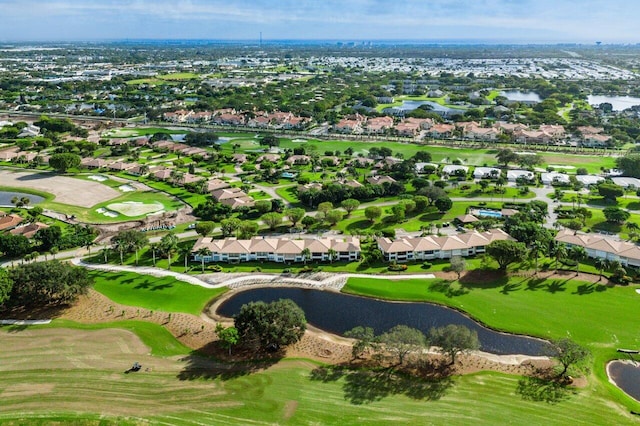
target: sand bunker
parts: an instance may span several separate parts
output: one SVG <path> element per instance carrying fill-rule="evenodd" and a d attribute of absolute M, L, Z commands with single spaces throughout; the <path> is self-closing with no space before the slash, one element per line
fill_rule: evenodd
<path fill-rule="evenodd" d="M 118 213 L 109 210 L 104 208 L 99 208 L 95 211 L 98 213 L 108 217 L 117 217 L 118 215 Z"/>
<path fill-rule="evenodd" d="M 135 190 L 137 189 L 130 185 L 122 185 L 118 187 L 119 190 L 123 192 L 128 192 L 137 191 Z"/>
<path fill-rule="evenodd" d="M 92 176 L 88 176 L 88 179 L 96 181 L 101 182 L 108 180 L 108 178 L 104 176 L 98 175 L 90 175 Z"/>
<path fill-rule="evenodd" d="M 157 202 L 153 203 L 131 202 L 124 202 L 120 203 L 114 203 L 107 205 L 108 209 L 129 217 L 141 216 L 157 212 L 164 209 L 164 204 Z"/>
<path fill-rule="evenodd" d="M 5 186 L 17 188 L 28 188 L 53 194 L 55 197 L 55 202 L 88 208 L 120 196 L 122 194 L 115 189 L 96 181 L 75 178 L 67 176 L 62 176 L 51 173 L 41 172 L 21 172 L 6 170 L 0 170 L 0 182 Z"/>

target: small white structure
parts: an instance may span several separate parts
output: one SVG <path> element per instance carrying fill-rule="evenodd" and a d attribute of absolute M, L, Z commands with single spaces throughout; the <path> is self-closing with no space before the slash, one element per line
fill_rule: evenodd
<path fill-rule="evenodd" d="M 604 178 L 600 176 L 592 175 L 576 175 L 576 180 L 586 186 L 596 185 L 601 182 L 604 181 Z"/>
<path fill-rule="evenodd" d="M 501 170 L 497 168 L 487 167 L 476 167 L 474 170 L 473 174 L 474 178 L 478 179 L 495 177 L 499 177 L 501 173 Z"/>
<path fill-rule="evenodd" d="M 459 165 L 447 165 L 443 167 L 442 172 L 449 175 L 456 173 L 456 171 L 461 170 L 462 170 L 466 173 L 467 173 L 469 168 L 465 166 Z"/>
<path fill-rule="evenodd" d="M 554 172 L 547 173 L 541 173 L 541 180 L 544 185 L 559 184 L 569 184 L 570 180 L 568 175 L 566 174 Z"/>
<path fill-rule="evenodd" d="M 508 170 L 507 173 L 507 180 L 511 182 L 514 182 L 520 178 L 523 178 L 531 181 L 535 179 L 535 176 L 533 172 L 525 170 Z"/>
<path fill-rule="evenodd" d="M 628 188 L 632 186 L 636 188 L 640 188 L 640 179 L 635 178 L 631 177 L 613 177 L 612 180 L 615 184 L 623 187 L 624 188 Z"/>
<path fill-rule="evenodd" d="M 419 162 L 415 164 L 415 169 L 416 173 L 423 173 L 425 167 L 432 167 L 436 170 L 438 169 L 438 165 L 433 163 Z"/>

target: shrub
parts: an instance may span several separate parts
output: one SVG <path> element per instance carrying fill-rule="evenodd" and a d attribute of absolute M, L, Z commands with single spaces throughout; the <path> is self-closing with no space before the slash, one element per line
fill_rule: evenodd
<path fill-rule="evenodd" d="M 395 229 L 383 229 L 382 232 L 382 236 L 388 238 L 395 238 Z"/>
<path fill-rule="evenodd" d="M 222 272 L 223 268 L 219 265 L 213 265 L 213 267 L 211 267 L 211 270 L 214 272 Z"/>
<path fill-rule="evenodd" d="M 431 262 L 426 261 L 424 262 L 423 263 L 421 268 L 424 269 L 429 269 L 433 266 Z"/>
<path fill-rule="evenodd" d="M 399 264 L 393 263 L 389 265 L 387 269 L 390 271 L 397 272 L 407 271 L 408 266 L 404 264 Z"/>

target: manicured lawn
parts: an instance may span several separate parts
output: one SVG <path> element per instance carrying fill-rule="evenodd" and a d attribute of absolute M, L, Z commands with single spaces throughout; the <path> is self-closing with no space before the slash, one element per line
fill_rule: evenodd
<path fill-rule="evenodd" d="M 184 312 L 199 315 L 207 302 L 225 292 L 227 288 L 217 289 L 209 289 L 179 281 L 171 277 L 156 277 L 131 273 L 115 273 L 96 271 L 90 271 L 91 276 L 95 279 L 95 289 L 117 303 L 159 311 L 174 312 Z"/>
<path fill-rule="evenodd" d="M 512 424 L 562 425 L 567 424 L 634 424 L 635 419 L 616 401 L 604 397 L 602 389 L 592 386 L 566 394 L 565 398 L 555 403 L 526 400 L 516 393 L 519 377 L 493 373 L 482 373 L 453 378 L 447 382 L 424 382 L 411 378 L 398 387 L 388 375 L 346 374 L 323 380 L 314 379 L 312 372 L 318 364 L 301 360 L 282 360 L 273 367 L 251 374 L 229 370 L 217 363 L 179 350 L 173 353 L 181 358 L 162 358 L 156 346 L 164 344 L 153 334 L 143 342 L 152 347 L 152 355 L 131 352 L 137 337 L 120 332 L 117 328 L 128 329 L 139 335 L 147 334 L 136 324 L 110 324 L 117 329 L 110 332 L 97 326 L 84 327 L 71 323 L 54 323 L 47 331 L 66 334 L 51 339 L 38 327 L 30 327 L 25 331 L 0 332 L 8 348 L 0 352 L 0 365 L 4 366 L 0 381 L 4 401 L 0 408 L 0 423 L 13 425 L 78 424 L 82 425 L 141 424 L 201 425 L 342 424 L 346 425 L 427 424 L 465 424 L 494 425 L 497 413 Z M 137 360 L 152 370 L 128 374 L 122 372 L 131 365 L 132 360 Z M 42 346 L 46 344 L 47 355 L 42 355 Z"/>
<path fill-rule="evenodd" d="M 437 302 L 463 310 L 486 324 L 499 329 L 548 338 L 559 338 L 569 334 L 576 340 L 584 344 L 611 349 L 618 347 L 636 347 L 640 345 L 635 314 L 640 298 L 633 287 L 609 287 L 572 280 L 572 274 L 568 274 L 567 278 L 550 280 L 516 277 L 499 279 L 489 284 L 451 283 L 452 292 L 443 280 L 407 280 L 399 281 L 350 278 L 344 292 L 390 299 Z M 464 290 L 458 293 L 454 290 Z"/>

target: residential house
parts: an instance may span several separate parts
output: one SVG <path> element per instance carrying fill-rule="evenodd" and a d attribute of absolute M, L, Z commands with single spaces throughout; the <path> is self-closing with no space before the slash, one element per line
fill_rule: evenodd
<path fill-rule="evenodd" d="M 22 235 L 27 238 L 32 239 L 39 230 L 44 229 L 50 226 L 40 222 L 35 222 L 23 226 L 19 226 L 12 229 L 9 232 L 14 235 Z"/>
<path fill-rule="evenodd" d="M 364 129 L 367 133 L 374 134 L 381 134 L 385 132 L 385 130 L 390 129 L 393 125 L 393 118 L 386 116 L 379 117 L 369 118 L 366 123 Z"/>
<path fill-rule="evenodd" d="M 475 179 L 496 178 L 500 176 L 501 174 L 501 170 L 497 168 L 489 167 L 476 167 L 474 170 L 473 175 Z"/>
<path fill-rule="evenodd" d="M 309 261 L 355 261 L 359 259 L 361 251 L 359 238 L 347 236 L 345 237 L 329 237 L 294 239 L 287 237 L 255 237 L 249 240 L 239 240 L 235 238 L 230 238 L 215 240 L 210 237 L 202 237 L 195 242 L 192 251 L 193 261 L 218 262 L 225 262 L 234 263 L 252 261 L 268 261 L 282 263 L 299 263 Z M 204 257 L 197 253 L 204 247 L 210 252 Z M 309 254 L 305 259 L 303 252 L 308 248 Z"/>
<path fill-rule="evenodd" d="M 13 229 L 19 225 L 23 221 L 22 217 L 16 214 L 7 214 L 9 215 L 0 216 L 0 231 L 4 231 Z"/>
<path fill-rule="evenodd" d="M 383 255 L 384 260 L 389 261 L 403 262 L 417 260 L 446 259 L 456 256 L 464 257 L 484 253 L 487 245 L 494 241 L 501 240 L 516 240 L 500 229 L 494 229 L 484 232 L 477 231 L 442 237 L 435 236 L 417 237 L 406 237 L 393 240 L 385 237 L 376 238 L 377 245 Z"/>
<path fill-rule="evenodd" d="M 372 185 L 381 185 L 385 183 L 392 183 L 396 182 L 396 180 L 390 176 L 382 175 L 377 175 L 366 178 L 367 182 Z"/>
<path fill-rule="evenodd" d="M 207 183 L 207 192 L 211 192 L 220 189 L 228 188 L 230 185 L 226 182 L 220 179 L 215 178 L 211 178 Z"/>
<path fill-rule="evenodd" d="M 311 157 L 306 155 L 291 155 L 288 159 L 287 157 L 286 163 L 290 165 L 304 165 L 310 163 L 311 159 Z"/>
<path fill-rule="evenodd" d="M 507 180 L 510 182 L 514 182 L 522 178 L 532 182 L 535 178 L 535 174 L 533 172 L 525 170 L 517 170 L 513 169 L 515 170 L 508 170 L 507 173 Z"/>
<path fill-rule="evenodd" d="M 436 138 L 447 138 L 452 136 L 456 126 L 449 124 L 436 124 L 430 128 L 428 133 L 431 137 Z"/>
<path fill-rule="evenodd" d="M 569 176 L 567 174 L 555 172 L 551 172 L 547 173 L 541 173 L 541 182 L 545 185 L 568 185 L 570 182 Z"/>
<path fill-rule="evenodd" d="M 586 234 L 577 232 L 572 230 L 565 229 L 558 232 L 555 238 L 557 242 L 565 244 L 569 248 L 573 246 L 579 246 L 584 248 L 588 257 L 595 258 L 599 258 L 611 261 L 618 261 L 624 266 L 629 266 L 640 267 L 640 248 L 635 244 L 600 235 Z"/>

